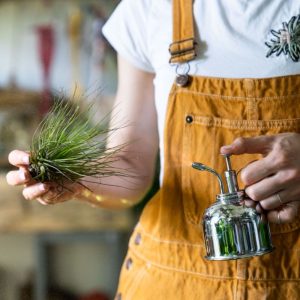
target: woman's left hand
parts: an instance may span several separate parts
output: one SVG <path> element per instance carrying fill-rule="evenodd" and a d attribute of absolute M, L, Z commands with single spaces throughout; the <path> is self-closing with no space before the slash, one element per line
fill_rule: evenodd
<path fill-rule="evenodd" d="M 260 213 L 263 209 L 267 213 L 268 221 L 275 223 L 289 223 L 299 218 L 300 196 L 300 134 L 296 133 L 284 133 L 270 136 L 260 136 L 249 138 L 238 138 L 230 145 L 221 147 L 221 154 L 232 154 L 259 153 L 263 155 L 263 158 L 248 164 L 241 172 L 241 178 L 246 187 L 245 192 L 252 200 L 246 200 L 246 206 L 254 206 Z"/>

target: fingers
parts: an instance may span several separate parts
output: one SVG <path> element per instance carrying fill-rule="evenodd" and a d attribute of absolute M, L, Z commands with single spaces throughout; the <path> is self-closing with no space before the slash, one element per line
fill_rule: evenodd
<path fill-rule="evenodd" d="M 37 201 L 43 205 L 51 205 L 64 202 L 71 199 L 74 195 L 71 191 L 64 189 L 60 191 L 58 190 L 58 186 L 52 185 L 54 186 L 49 186 L 49 188 L 46 193 L 36 198 Z"/>
<path fill-rule="evenodd" d="M 256 209 L 257 212 L 261 214 L 263 213 L 267 215 L 268 220 L 273 223 L 289 223 L 293 221 L 297 218 L 299 218 L 299 210 L 300 202 L 299 200 L 300 188 L 298 184 L 293 184 L 295 185 L 288 186 L 284 189 L 272 194 L 270 196 L 258 201 L 254 201 L 251 199 L 246 199 L 244 202 L 246 206 Z"/>
<path fill-rule="evenodd" d="M 279 210 L 272 210 L 267 213 L 267 215 L 269 222 L 274 223 L 280 224 L 289 223 L 299 218 L 299 211 L 300 201 L 293 201 L 295 202 L 290 202 L 285 205 Z"/>
<path fill-rule="evenodd" d="M 31 177 L 28 170 L 26 168 L 22 167 L 20 167 L 19 170 L 15 171 L 11 171 L 7 173 L 6 178 L 8 184 L 14 186 L 22 185 L 27 184 L 31 181 Z"/>
<path fill-rule="evenodd" d="M 264 209 L 262 207 L 259 202 L 254 201 L 250 199 L 248 199 L 244 200 L 244 202 L 245 206 L 255 209 L 257 212 L 261 214 L 264 213 Z"/>
<path fill-rule="evenodd" d="M 221 154 L 243 154 L 247 153 L 249 154 L 258 153 L 265 154 L 269 152 L 272 148 L 273 143 L 275 138 L 274 136 L 256 136 L 258 137 L 254 137 L 248 138 L 240 137 L 234 140 L 232 144 L 230 145 L 223 146 L 220 150 Z"/>
<path fill-rule="evenodd" d="M 41 197 L 47 193 L 49 191 L 50 187 L 49 185 L 42 183 L 38 183 L 25 187 L 23 190 L 23 195 L 25 199 L 30 200 L 34 200 L 37 198 Z"/>
<path fill-rule="evenodd" d="M 295 201 L 290 201 L 286 199 L 291 199 L 291 195 L 288 189 L 279 192 L 279 193 L 273 195 L 268 198 L 258 202 L 254 201 L 250 199 L 246 199 L 244 202 L 246 206 L 256 209 L 257 212 L 261 214 L 266 214 L 269 222 L 274 223 L 281 224 L 288 223 L 292 222 L 298 218 L 299 218 L 299 212 L 300 202 L 299 200 Z M 295 198 L 300 193 L 294 192 Z"/>
<path fill-rule="evenodd" d="M 269 221 L 273 223 L 289 223 L 293 221 L 298 217 L 299 217 L 298 213 L 300 204 L 300 201 L 298 201 L 300 193 L 300 187 L 298 183 L 295 183 L 285 187 L 283 190 L 279 184 L 274 184 L 273 178 L 266 178 L 258 183 L 253 185 L 246 189 L 246 192 L 248 196 L 255 198 L 255 201 L 249 199 L 245 201 L 245 206 L 254 208 L 259 213 L 266 213 Z"/>
<path fill-rule="evenodd" d="M 16 186 L 19 185 L 27 184 L 31 181 L 31 177 L 27 167 L 29 164 L 29 153 L 22 151 L 18 150 L 14 150 L 9 154 L 8 159 L 10 163 L 11 164 L 19 168 L 20 169 L 16 171 L 12 171 L 8 172 L 6 176 L 7 182 L 10 185 Z"/>
<path fill-rule="evenodd" d="M 269 156 L 267 156 L 267 157 L 251 162 L 240 171 L 242 182 L 247 186 L 255 183 L 265 178 L 270 176 L 275 173 L 276 173 L 277 169 L 277 166 L 273 164 L 270 160 Z"/>
<path fill-rule="evenodd" d="M 50 189 L 48 192 L 41 196 L 36 198 L 36 199 L 40 204 L 45 205 L 51 205 L 62 202 L 64 201 L 61 198 L 60 200 L 61 193 L 59 194 L 55 193 L 55 191 Z"/>
<path fill-rule="evenodd" d="M 13 165 L 18 167 L 23 165 L 24 166 L 30 165 L 29 164 L 29 153 L 23 151 L 17 150 L 12 150 L 14 151 L 10 152 L 8 157 L 9 163 Z"/>
<path fill-rule="evenodd" d="M 28 200 L 36 200 L 42 204 L 45 205 L 53 204 L 66 201 L 71 198 L 70 193 L 64 189 L 59 189 L 57 185 L 50 183 L 38 183 L 34 180 L 32 178 L 29 172 L 28 168 L 30 157 L 29 153 L 23 151 L 17 150 L 13 150 L 8 157 L 9 163 L 19 168 L 18 170 L 11 171 L 7 173 L 6 178 L 9 185 L 15 186 L 24 185 L 23 194 L 24 198 Z"/>
<path fill-rule="evenodd" d="M 50 204 L 46 202 L 46 201 L 39 197 L 39 198 L 36 199 L 39 203 L 46 206 L 47 205 L 48 205 Z"/>
<path fill-rule="evenodd" d="M 279 195 L 284 195 L 285 190 L 280 192 L 276 193 L 265 199 L 261 201 L 260 202 L 261 207 L 265 210 L 272 210 L 281 208 L 285 203 L 284 201 L 283 203 L 282 197 Z"/>
<path fill-rule="evenodd" d="M 263 201 L 257 203 L 257 202 L 248 199 L 244 201 L 244 202 L 246 206 L 255 209 L 258 213 L 266 215 L 269 221 L 269 222 L 278 224 L 289 223 L 299 218 L 299 213 L 300 201 L 294 201 L 283 204 L 277 199 L 277 202 L 275 199 L 274 203 L 278 202 L 276 203 L 278 204 L 271 205 L 265 206 L 267 205 L 263 205 Z M 276 198 L 278 197 L 273 197 Z"/>
<path fill-rule="evenodd" d="M 28 200 L 32 200 L 39 199 L 39 203 L 46 204 L 40 197 L 44 196 L 49 190 L 49 186 L 43 183 L 36 183 L 32 178 L 27 168 L 29 164 L 29 153 L 23 151 L 17 150 L 13 150 L 8 157 L 9 163 L 19 168 L 19 170 L 11 171 L 7 173 L 6 178 L 8 184 L 14 186 L 24 185 L 23 194 L 24 198 Z"/>
<path fill-rule="evenodd" d="M 246 193 L 251 199 L 245 201 L 245 205 L 254 208 L 259 212 L 266 212 L 270 222 L 279 223 L 286 223 L 291 222 L 298 217 L 298 212 L 300 204 L 300 161 L 299 157 L 300 143 L 300 135 L 293 133 L 283 133 L 271 136 L 262 136 L 247 138 L 239 138 L 233 141 L 232 145 L 223 146 L 220 150 L 222 154 L 242 154 L 246 153 L 251 154 L 255 153 L 264 155 L 262 159 L 255 161 L 243 168 L 241 172 L 241 178 L 246 186 Z"/>
<path fill-rule="evenodd" d="M 6 179 L 8 184 L 14 186 L 24 185 L 23 194 L 24 198 L 28 200 L 37 200 L 43 205 L 49 204 L 40 197 L 45 196 L 50 189 L 50 186 L 44 183 L 37 183 L 32 179 L 30 174 L 27 168 L 20 166 L 19 170 L 7 172 Z M 15 151 L 16 153 L 12 153 L 12 160 L 19 164 L 21 156 L 22 161 L 22 155 L 21 151 Z"/>
<path fill-rule="evenodd" d="M 277 171 L 277 165 L 273 163 L 272 157 L 266 155 L 272 150 L 272 147 L 275 139 L 274 136 L 257 136 L 259 137 L 247 138 L 238 138 L 230 145 L 221 147 L 220 151 L 223 154 L 236 154 L 255 153 L 259 153 L 264 155 L 265 157 L 259 160 L 254 161 L 250 163 L 245 167 L 241 171 L 241 178 L 245 185 L 250 185 L 260 180 L 273 174 Z"/>
<path fill-rule="evenodd" d="M 55 185 L 48 183 L 39 183 L 37 184 L 31 185 L 23 189 L 23 195 L 25 199 L 30 200 L 35 200 L 42 204 L 43 205 L 51 205 L 59 203 L 64 202 L 70 199 L 74 196 L 73 192 L 66 190 L 67 189 L 60 190 L 58 186 L 54 184 Z"/>
<path fill-rule="evenodd" d="M 279 191 L 264 199 L 260 201 L 261 206 L 265 209 L 268 210 L 277 209 L 290 202 L 296 201 L 299 199 L 300 191 L 300 187 L 298 184 L 294 184 L 290 186 L 288 186 L 284 189 Z"/>
<path fill-rule="evenodd" d="M 284 182 L 280 181 L 280 177 L 278 173 L 276 174 L 265 178 L 247 187 L 246 187 L 245 191 L 246 193 L 249 197 L 250 198 L 255 201 L 261 201 L 268 198 L 273 195 L 277 194 L 280 191 L 286 188 L 287 188 L 288 184 Z"/>

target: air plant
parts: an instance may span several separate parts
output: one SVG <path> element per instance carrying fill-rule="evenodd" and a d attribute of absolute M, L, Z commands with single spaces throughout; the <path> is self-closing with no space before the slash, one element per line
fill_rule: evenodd
<path fill-rule="evenodd" d="M 88 181 L 99 182 L 100 178 L 111 176 L 126 176 L 125 171 L 113 167 L 113 164 L 116 160 L 117 154 L 123 149 L 124 144 L 108 150 L 106 146 L 107 138 L 113 130 L 109 130 L 105 124 L 105 118 L 95 124 L 92 120 L 95 114 L 94 104 L 86 106 L 79 102 L 78 106 L 71 101 L 67 101 L 64 96 L 55 101 L 52 109 L 44 118 L 33 136 L 30 151 L 30 160 L 29 169 L 30 173 L 35 180 L 39 182 L 54 182 L 59 186 L 65 188 L 65 183 L 68 182 L 78 183 L 83 185 L 84 177 L 89 177 Z"/>
<path fill-rule="evenodd" d="M 276 31 L 271 29 L 271 34 L 273 35 L 272 39 L 264 44 L 270 48 L 266 55 L 267 58 L 276 52 L 276 57 L 283 53 L 291 58 L 294 62 L 298 62 L 300 57 L 300 15 L 296 16 L 293 16 L 288 23 L 283 22 L 283 29 Z"/>

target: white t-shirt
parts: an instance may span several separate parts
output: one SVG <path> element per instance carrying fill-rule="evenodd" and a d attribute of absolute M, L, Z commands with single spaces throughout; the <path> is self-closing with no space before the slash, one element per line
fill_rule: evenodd
<path fill-rule="evenodd" d="M 278 30 L 283 29 L 283 22 L 288 22 L 292 17 L 300 14 L 300 1 L 291 0 L 194 0 L 194 15 L 196 23 L 199 49 L 197 59 L 189 63 L 191 68 L 189 74 L 213 77 L 238 78 L 260 78 L 287 75 L 300 74 L 300 62 L 295 62 L 283 53 L 266 58 L 266 54 L 269 48 L 264 44 L 272 38 L 271 29 Z M 170 55 L 168 49 L 172 39 L 172 13 L 171 0 L 122 0 L 103 28 L 103 32 L 105 36 L 118 53 L 137 67 L 143 70 L 155 73 L 155 99 L 158 118 L 158 124 L 160 139 L 161 162 L 163 165 L 163 133 L 169 92 L 176 76 L 175 67 L 169 64 Z"/>

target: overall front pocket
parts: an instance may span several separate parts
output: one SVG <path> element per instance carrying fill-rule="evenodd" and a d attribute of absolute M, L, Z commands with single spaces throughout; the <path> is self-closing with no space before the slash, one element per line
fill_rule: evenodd
<path fill-rule="evenodd" d="M 206 208 L 215 201 L 216 196 L 220 191 L 217 178 L 212 174 L 195 170 L 190 166 L 194 162 L 200 162 L 214 169 L 219 173 L 223 174 L 226 169 L 224 159 L 219 153 L 220 147 L 224 145 L 229 144 L 238 137 L 252 137 L 262 135 L 272 135 L 285 132 L 300 132 L 300 118 L 295 119 L 265 120 L 235 120 L 196 115 L 192 113 L 188 113 L 187 115 L 194 121 L 185 124 L 183 134 L 182 171 L 182 176 L 183 202 L 185 217 L 189 223 L 199 226 L 202 220 L 202 216 Z M 232 157 L 232 165 L 235 170 L 239 170 L 252 161 L 262 158 L 260 154 L 246 154 Z M 300 221 L 291 224 L 272 226 L 273 233 L 288 232 L 294 230 L 300 227 Z"/>

